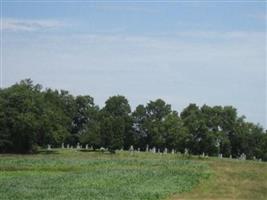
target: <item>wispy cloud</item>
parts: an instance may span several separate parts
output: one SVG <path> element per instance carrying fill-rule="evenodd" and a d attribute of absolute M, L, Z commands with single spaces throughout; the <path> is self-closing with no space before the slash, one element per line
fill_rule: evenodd
<path fill-rule="evenodd" d="M 62 22 L 54 20 L 33 20 L 6 18 L 7 19 L 3 19 L 3 24 L 1 28 L 2 30 L 9 31 L 17 32 L 20 31 L 28 31 L 28 32 L 44 30 L 64 27 L 66 25 Z"/>
<path fill-rule="evenodd" d="M 266 113 L 264 112 L 266 84 L 265 75 L 265 32 L 231 31 L 227 32 L 211 31 L 200 31 L 186 31 L 158 36 L 119 34 L 53 34 L 37 34 L 39 37 L 27 37 L 23 34 L 15 37 L 11 34 L 5 38 L 5 56 L 4 63 L 7 84 L 11 84 L 26 77 L 30 77 L 44 85 L 67 89 L 76 94 L 90 94 L 96 98 L 97 102 L 102 106 L 109 95 L 122 94 L 127 96 L 134 106 L 150 99 L 161 97 L 178 109 L 183 107 L 191 102 L 203 103 L 214 105 L 218 104 L 235 106 L 250 119 L 263 124 Z"/>
<path fill-rule="evenodd" d="M 267 18 L 267 13 L 265 12 L 263 13 L 259 13 L 249 14 L 249 17 L 252 18 L 260 20 L 266 20 Z"/>

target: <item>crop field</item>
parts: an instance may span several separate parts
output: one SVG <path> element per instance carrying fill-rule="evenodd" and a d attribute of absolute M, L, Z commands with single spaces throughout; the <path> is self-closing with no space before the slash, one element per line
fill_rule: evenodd
<path fill-rule="evenodd" d="M 220 160 L 213 158 L 206 159 L 192 158 L 188 159 L 181 156 L 169 154 L 164 155 L 149 153 L 134 153 L 133 155 L 128 152 L 120 152 L 113 154 L 97 152 L 70 150 L 61 150 L 57 149 L 49 152 L 45 151 L 35 155 L 0 155 L 0 200 L 11 200 L 15 199 L 26 200 L 37 200 L 41 199 L 54 200 L 67 199 L 112 200 L 145 200 L 168 199 L 172 200 L 179 199 L 249 199 L 256 197 L 255 199 L 264 199 L 267 195 L 267 174 L 267 164 L 248 161 L 236 161 Z"/>
<path fill-rule="evenodd" d="M 209 173 L 208 166 L 205 164 L 187 160 L 175 159 L 175 156 L 169 155 L 155 155 L 148 153 L 136 153 L 132 156 L 127 152 L 120 152 L 114 155 L 98 152 L 82 152 L 74 150 L 66 150 L 64 151 L 55 151 L 48 154 L 45 153 L 36 155 L 19 155 L 1 156 L 0 163 L 1 174 L 0 175 L 0 187 L 1 199 L 9 200 L 18 199 L 46 199 L 53 200 L 67 199 L 114 200 L 121 200 L 130 199 L 134 200 L 155 199 L 161 199 L 166 198 L 170 194 L 189 191 L 202 179 L 209 177 Z"/>

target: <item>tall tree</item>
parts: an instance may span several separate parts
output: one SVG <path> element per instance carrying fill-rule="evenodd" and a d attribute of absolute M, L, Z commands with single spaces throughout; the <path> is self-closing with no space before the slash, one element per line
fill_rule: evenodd
<path fill-rule="evenodd" d="M 125 148 L 129 148 L 129 147 L 133 141 L 133 138 L 131 133 L 132 123 L 130 116 L 131 109 L 127 99 L 123 96 L 117 95 L 119 96 L 113 96 L 108 99 L 105 103 L 105 107 L 101 110 L 102 115 L 101 132 L 103 144 L 107 147 L 108 147 L 111 152 L 115 152 L 116 149 L 119 149 L 125 147 Z"/>

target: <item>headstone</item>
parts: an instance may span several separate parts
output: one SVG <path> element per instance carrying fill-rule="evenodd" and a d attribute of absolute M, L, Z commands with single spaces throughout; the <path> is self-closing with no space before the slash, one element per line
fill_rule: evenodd
<path fill-rule="evenodd" d="M 205 158 L 205 153 L 203 152 L 202 154 L 202 158 Z"/>
<path fill-rule="evenodd" d="M 186 148 L 185 147 L 184 154 L 186 157 L 189 153 L 188 149 Z"/>
<path fill-rule="evenodd" d="M 158 148 L 157 151 L 159 153 L 161 153 L 160 148 Z"/>
<path fill-rule="evenodd" d="M 138 148 L 138 152 L 140 152 L 140 148 Z"/>
<path fill-rule="evenodd" d="M 134 149 L 133 145 L 131 145 L 129 151 L 131 154 L 132 155 L 134 151 Z"/>
<path fill-rule="evenodd" d="M 166 147 L 164 150 L 164 154 L 167 154 L 168 153 L 168 149 Z"/>
<path fill-rule="evenodd" d="M 81 144 L 77 143 L 76 149 L 80 149 L 80 145 Z"/>
<path fill-rule="evenodd" d="M 149 145 L 146 145 L 146 152 L 150 151 L 149 150 Z"/>
<path fill-rule="evenodd" d="M 260 157 L 259 162 L 262 162 L 262 159 Z"/>
<path fill-rule="evenodd" d="M 223 155 L 221 153 L 217 156 L 221 159 L 223 158 Z"/>
<path fill-rule="evenodd" d="M 68 145 L 67 143 L 67 149 L 71 148 L 70 147 L 69 143 Z"/>
<path fill-rule="evenodd" d="M 232 159 L 232 155 L 230 154 L 229 158 Z"/>
<path fill-rule="evenodd" d="M 171 152 L 173 154 L 175 154 L 175 150 L 173 148 Z"/>
<path fill-rule="evenodd" d="M 88 150 L 89 149 L 88 144 L 86 144 L 85 149 Z"/>
<path fill-rule="evenodd" d="M 69 147 L 72 149 L 73 149 L 73 146 Z"/>
<path fill-rule="evenodd" d="M 246 155 L 243 153 L 241 154 L 239 159 L 242 160 L 246 160 Z"/>
<path fill-rule="evenodd" d="M 156 148 L 154 146 L 152 149 L 152 153 L 156 153 Z"/>
<path fill-rule="evenodd" d="M 102 146 L 100 149 L 101 152 L 104 152 L 105 150 L 104 146 L 103 148 Z"/>
<path fill-rule="evenodd" d="M 51 150 L 52 149 L 50 144 L 47 145 L 47 150 Z"/>
<path fill-rule="evenodd" d="M 256 159 L 256 157 L 254 155 L 253 158 L 254 162 Z"/>
<path fill-rule="evenodd" d="M 64 148 L 64 143 L 62 143 L 61 148 L 64 149 L 65 147 Z"/>

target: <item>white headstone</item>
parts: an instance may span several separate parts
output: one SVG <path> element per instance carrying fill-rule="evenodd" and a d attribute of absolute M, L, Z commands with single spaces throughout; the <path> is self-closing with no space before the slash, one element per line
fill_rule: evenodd
<path fill-rule="evenodd" d="M 78 142 L 76 148 L 79 149 L 80 149 L 80 144 Z"/>
<path fill-rule="evenodd" d="M 186 148 L 185 147 L 184 154 L 184 155 L 188 155 L 189 153 L 188 149 Z"/>
<path fill-rule="evenodd" d="M 70 147 L 69 143 L 68 145 L 67 143 L 67 149 L 71 148 Z"/>
<path fill-rule="evenodd" d="M 50 144 L 47 145 L 47 150 L 51 150 L 52 149 Z"/>
<path fill-rule="evenodd" d="M 129 151 L 131 154 L 131 156 L 134 152 L 134 148 L 133 145 L 131 145 Z"/>
<path fill-rule="evenodd" d="M 164 150 L 164 154 L 167 154 L 168 153 L 168 149 L 166 147 Z"/>
<path fill-rule="evenodd" d="M 149 150 L 149 145 L 146 145 L 146 152 L 150 151 Z"/>
<path fill-rule="evenodd" d="M 154 146 L 152 149 L 152 153 L 156 153 L 156 148 Z"/>
<path fill-rule="evenodd" d="M 221 159 L 223 158 L 223 155 L 221 153 L 217 156 Z"/>
<path fill-rule="evenodd" d="M 88 144 L 86 144 L 85 149 L 88 150 L 89 148 L 88 149 Z"/>
<path fill-rule="evenodd" d="M 232 155 L 230 154 L 229 158 L 232 159 Z"/>
<path fill-rule="evenodd" d="M 173 148 L 171 152 L 173 154 L 175 154 L 175 150 Z"/>
<path fill-rule="evenodd" d="M 246 160 L 246 155 L 243 153 L 241 154 L 239 159 L 242 160 Z"/>
<path fill-rule="evenodd" d="M 203 151 L 202 156 L 203 159 L 205 157 L 205 153 Z"/>
<path fill-rule="evenodd" d="M 64 143 L 62 143 L 61 148 L 64 149 L 65 147 L 64 148 Z"/>

